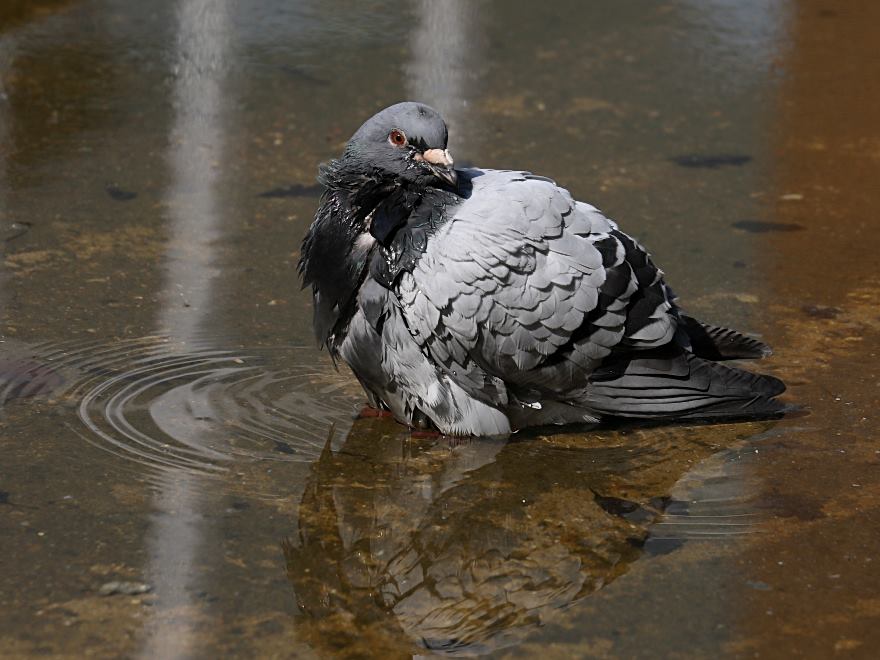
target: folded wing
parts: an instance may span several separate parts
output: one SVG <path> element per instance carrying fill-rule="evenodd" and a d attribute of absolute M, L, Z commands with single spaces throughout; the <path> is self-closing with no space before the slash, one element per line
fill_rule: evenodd
<path fill-rule="evenodd" d="M 434 233 L 417 262 L 397 279 L 396 289 L 408 328 L 422 350 L 469 394 L 494 406 L 554 399 L 608 414 L 631 416 L 686 416 L 691 412 L 731 406 L 759 409 L 779 388 L 745 372 L 715 365 L 693 355 L 717 359 L 765 355 L 766 346 L 732 331 L 703 325 L 680 314 L 662 275 L 643 248 L 595 208 L 572 199 L 569 193 L 549 180 L 519 172 L 471 170 L 472 193 Z M 649 376 L 640 357 L 668 345 L 676 347 L 663 363 L 650 362 Z M 619 365 L 628 358 L 629 371 L 607 371 L 608 364 Z M 733 372 L 751 377 L 743 380 Z"/>

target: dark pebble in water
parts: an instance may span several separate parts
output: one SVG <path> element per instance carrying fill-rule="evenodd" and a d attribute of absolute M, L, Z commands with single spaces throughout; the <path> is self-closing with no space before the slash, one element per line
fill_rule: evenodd
<path fill-rule="evenodd" d="M 813 305 L 804 305 L 801 309 L 808 315 L 812 317 L 824 319 L 835 319 L 842 311 L 840 308 L 831 306 Z"/>
<path fill-rule="evenodd" d="M 606 497 L 598 494 L 594 494 L 596 503 L 610 514 L 619 516 L 631 513 L 639 508 L 639 504 L 624 499 L 613 497 Z"/>
<path fill-rule="evenodd" d="M 268 198 L 297 197 L 318 197 L 323 191 L 323 187 L 319 184 L 315 184 L 307 186 L 300 184 L 291 184 L 293 185 L 271 189 L 258 194 L 259 197 Z"/>
<path fill-rule="evenodd" d="M 0 504 L 11 504 L 9 500 L 10 496 L 10 493 L 6 491 L 0 491 Z"/>
<path fill-rule="evenodd" d="M 0 227 L 0 233 L 4 242 L 8 242 L 20 237 L 29 231 L 31 227 L 31 224 L 27 222 L 14 221 L 9 223 L 3 223 Z"/>
<path fill-rule="evenodd" d="M 732 227 L 753 233 L 784 232 L 799 231 L 806 228 L 796 223 L 786 223 L 770 222 L 754 220 L 743 220 L 731 224 Z"/>
<path fill-rule="evenodd" d="M 108 184 L 105 188 L 106 191 L 111 198 L 117 201 L 129 201 L 134 199 L 138 196 L 136 192 L 126 190 L 121 188 L 115 184 Z"/>
<path fill-rule="evenodd" d="M 670 161 L 682 167 L 695 168 L 717 169 L 723 166 L 741 166 L 751 161 L 752 157 L 747 155 L 737 154 L 718 154 L 712 155 L 686 154 L 669 158 Z"/>
<path fill-rule="evenodd" d="M 294 454 L 297 452 L 291 447 L 286 443 L 279 441 L 275 441 L 274 451 L 285 454 Z"/>
<path fill-rule="evenodd" d="M 596 503 L 608 513 L 614 515 L 624 518 L 632 523 L 647 523 L 658 516 L 656 512 L 644 508 L 637 503 L 628 500 L 612 497 L 607 497 L 594 493 Z"/>

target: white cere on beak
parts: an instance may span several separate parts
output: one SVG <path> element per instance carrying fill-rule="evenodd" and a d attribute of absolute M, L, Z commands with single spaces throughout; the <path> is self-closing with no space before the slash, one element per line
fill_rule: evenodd
<path fill-rule="evenodd" d="M 430 164 L 450 168 L 454 165 L 454 161 L 448 149 L 428 149 L 422 155 L 423 159 Z"/>

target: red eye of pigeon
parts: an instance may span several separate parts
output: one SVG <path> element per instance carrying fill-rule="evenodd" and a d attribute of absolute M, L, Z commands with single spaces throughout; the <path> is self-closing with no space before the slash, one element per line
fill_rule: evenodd
<path fill-rule="evenodd" d="M 389 141 L 394 145 L 400 147 L 405 146 L 407 142 L 407 139 L 405 135 L 400 129 L 395 129 L 390 132 L 389 137 Z"/>

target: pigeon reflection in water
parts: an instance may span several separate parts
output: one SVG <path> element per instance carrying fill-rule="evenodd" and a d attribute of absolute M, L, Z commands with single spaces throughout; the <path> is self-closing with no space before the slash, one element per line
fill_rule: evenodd
<path fill-rule="evenodd" d="M 445 439 L 414 439 L 385 420 L 359 420 L 338 452 L 327 447 L 311 472 L 299 510 L 299 533 L 284 542 L 287 570 L 303 620 L 298 629 L 321 651 L 346 656 L 418 653 L 425 649 L 459 655 L 483 653 L 517 643 L 555 611 L 583 598 L 625 573 L 643 553 L 650 525 L 660 517 L 675 483 L 701 459 L 756 432 L 755 425 L 653 429 L 530 438 L 527 442 L 479 441 L 458 443 Z M 711 446 L 704 438 L 711 431 Z"/>

